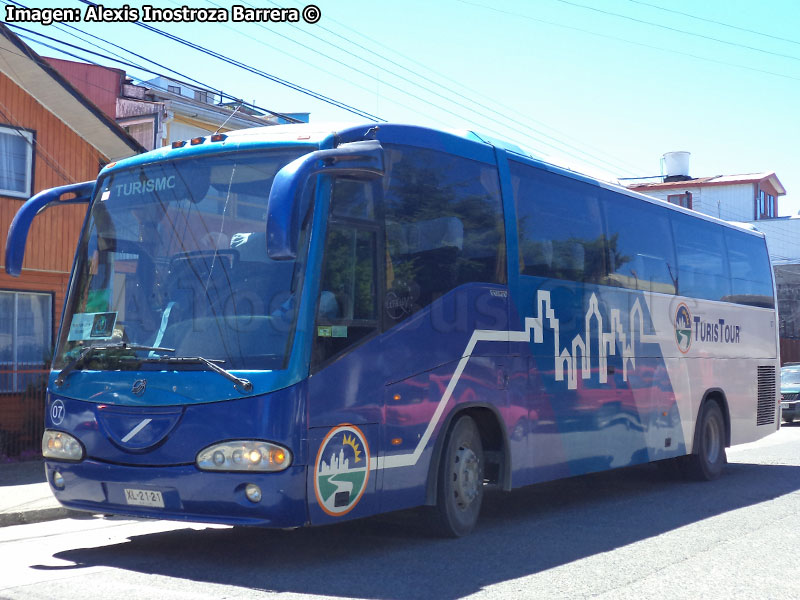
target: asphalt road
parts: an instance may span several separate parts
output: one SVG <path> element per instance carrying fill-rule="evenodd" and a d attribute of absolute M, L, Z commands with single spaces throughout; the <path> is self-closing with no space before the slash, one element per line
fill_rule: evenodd
<path fill-rule="evenodd" d="M 794 576 L 800 551 L 800 425 L 795 424 L 759 442 L 729 450 L 729 466 L 719 482 L 699 483 L 667 479 L 651 465 L 539 485 L 512 493 L 488 495 L 477 531 L 462 540 L 442 540 L 430 537 L 416 513 L 401 513 L 324 528 L 278 531 L 94 518 L 0 528 L 0 599 L 64 598 L 138 600 L 263 598 L 279 594 L 287 598 L 518 598 L 671 598 L 737 599 L 800 598 L 800 581 Z"/>

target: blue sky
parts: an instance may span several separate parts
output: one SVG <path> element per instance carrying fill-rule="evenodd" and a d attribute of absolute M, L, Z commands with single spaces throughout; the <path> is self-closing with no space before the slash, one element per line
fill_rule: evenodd
<path fill-rule="evenodd" d="M 661 154 L 684 149 L 692 153 L 690 174 L 695 177 L 774 170 L 789 193 L 780 202 L 780 215 L 796 214 L 800 206 L 800 5 L 797 1 L 689 0 L 462 0 L 383 2 L 353 0 L 315 0 L 323 15 L 317 24 L 151 23 L 157 27 L 388 120 L 485 132 L 525 146 L 534 154 L 591 173 L 603 172 L 618 177 L 659 175 Z M 277 111 L 310 112 L 312 121 L 360 121 L 356 116 L 182 46 L 130 23 L 82 23 L 74 25 L 233 95 Z M 300 7 L 307 5 L 291 0 L 274 4 L 268 0 L 186 2 L 155 0 L 154 6 L 174 8 L 184 5 L 208 8 L 236 4 Z M 93 48 L 55 27 L 25 26 L 103 53 L 108 47 Z M 86 7 L 76 0 L 28 2 L 29 7 Z M 31 43 L 41 55 L 58 56 L 54 50 Z M 131 76 L 148 76 L 128 67 Z M 122 6 L 123 2 L 105 2 L 105 6 Z"/>

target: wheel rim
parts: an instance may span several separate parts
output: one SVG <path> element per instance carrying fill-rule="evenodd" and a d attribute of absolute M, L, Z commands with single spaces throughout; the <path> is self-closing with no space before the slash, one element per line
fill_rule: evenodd
<path fill-rule="evenodd" d="M 468 508 L 478 495 L 481 483 L 480 478 L 480 466 L 476 455 L 471 448 L 461 446 L 457 451 L 454 458 L 453 481 L 453 490 L 457 506 L 462 510 Z"/>
<path fill-rule="evenodd" d="M 706 459 L 709 464 L 715 464 L 719 460 L 720 450 L 721 433 L 718 421 L 712 418 L 707 421 L 705 429 L 705 439 Z"/>

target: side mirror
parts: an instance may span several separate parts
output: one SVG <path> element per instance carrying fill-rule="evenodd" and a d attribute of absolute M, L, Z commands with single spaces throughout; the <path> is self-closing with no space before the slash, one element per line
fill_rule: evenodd
<path fill-rule="evenodd" d="M 276 174 L 269 196 L 266 227 L 268 256 L 275 260 L 290 260 L 297 257 L 297 242 L 301 225 L 310 207 L 309 199 L 304 193 L 307 184 L 311 177 L 318 174 L 347 174 L 356 178 L 371 179 L 382 177 L 385 173 L 382 147 L 376 139 L 345 144 L 334 149 L 316 151 L 295 160 L 284 167 Z"/>
<path fill-rule="evenodd" d="M 17 277 L 21 274 L 26 242 L 30 227 L 35 216 L 57 201 L 59 204 L 90 203 L 96 181 L 89 181 L 48 189 L 35 195 L 25 202 L 15 215 L 10 226 L 5 249 L 5 269 L 8 275 Z M 74 194 L 74 197 L 62 199 L 66 194 Z"/>

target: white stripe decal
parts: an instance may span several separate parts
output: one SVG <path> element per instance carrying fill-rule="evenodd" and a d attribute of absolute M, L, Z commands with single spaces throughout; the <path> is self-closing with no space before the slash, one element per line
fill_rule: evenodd
<path fill-rule="evenodd" d="M 525 318 L 525 330 L 518 331 L 475 330 L 451 378 L 423 435 L 412 453 L 398 455 L 370 457 L 370 469 L 408 467 L 416 464 L 428 443 L 461 376 L 477 343 L 485 341 L 493 342 L 506 341 L 516 343 L 543 343 L 544 319 L 548 320 L 548 326 L 554 333 L 555 381 L 563 381 L 566 373 L 568 389 L 577 389 L 578 356 L 580 352 L 580 367 L 582 379 L 589 379 L 591 375 L 591 345 L 592 322 L 594 317 L 600 350 L 598 376 L 600 383 L 607 382 L 607 356 L 616 354 L 616 341 L 620 343 L 623 360 L 623 379 L 627 381 L 628 363 L 635 369 L 635 353 L 634 332 L 638 332 L 639 342 L 658 343 L 657 335 L 644 333 L 644 316 L 638 297 L 630 311 L 628 335 L 624 331 L 619 309 L 610 309 L 611 331 L 605 332 L 603 326 L 603 318 L 599 310 L 599 304 L 596 294 L 591 295 L 585 319 L 585 338 L 577 334 L 572 341 L 572 352 L 560 346 L 560 324 L 552 307 L 550 291 L 538 290 L 536 304 L 537 316 Z"/>
<path fill-rule="evenodd" d="M 127 443 L 129 441 L 135 436 L 151 422 L 153 418 L 147 418 L 143 420 L 121 440 L 123 443 Z"/>

